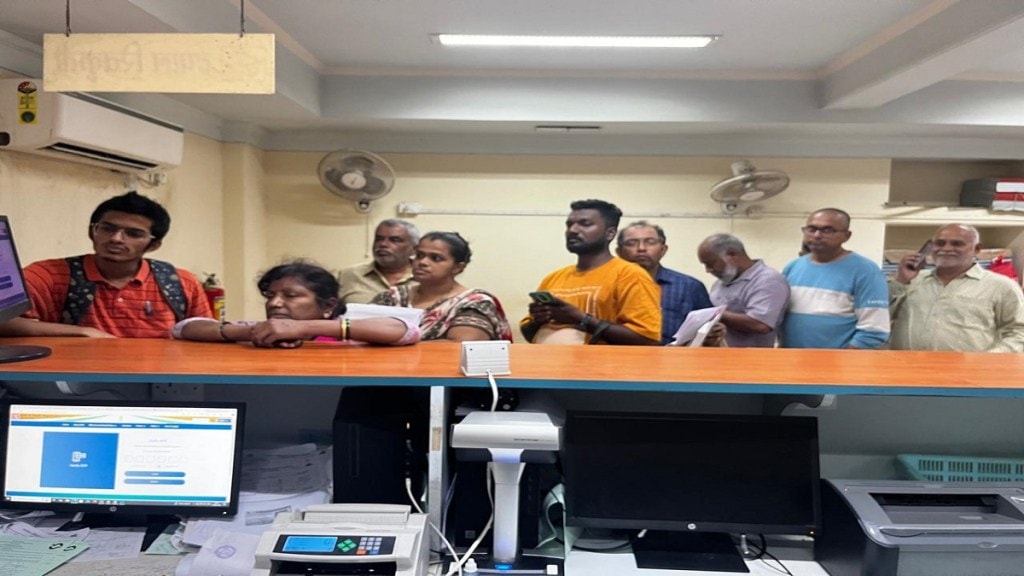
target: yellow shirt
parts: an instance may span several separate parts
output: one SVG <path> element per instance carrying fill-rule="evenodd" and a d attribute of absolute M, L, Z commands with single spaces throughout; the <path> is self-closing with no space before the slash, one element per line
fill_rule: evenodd
<path fill-rule="evenodd" d="M 643 268 L 619 258 L 615 258 L 591 271 L 579 272 L 575 265 L 568 266 L 547 275 L 538 287 L 538 291 L 547 291 L 556 297 L 599 319 L 623 326 L 640 335 L 655 341 L 660 341 L 662 319 L 660 303 L 660 289 Z M 557 329 L 576 329 L 570 325 L 549 325 Z M 521 326 L 530 322 L 532 317 L 528 316 L 521 321 Z"/>

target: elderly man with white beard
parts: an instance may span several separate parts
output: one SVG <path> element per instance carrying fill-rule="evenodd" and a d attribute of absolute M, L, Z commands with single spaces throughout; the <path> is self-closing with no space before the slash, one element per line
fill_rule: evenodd
<path fill-rule="evenodd" d="M 780 273 L 768 267 L 760 260 L 751 259 L 747 254 L 743 243 L 733 235 L 721 233 L 710 236 L 702 241 L 697 250 L 698 259 L 708 273 L 718 278 L 710 292 L 712 304 L 727 306 L 719 322 L 727 327 L 725 339 L 730 347 L 774 347 L 778 331 L 786 310 L 790 294 L 789 284 Z"/>

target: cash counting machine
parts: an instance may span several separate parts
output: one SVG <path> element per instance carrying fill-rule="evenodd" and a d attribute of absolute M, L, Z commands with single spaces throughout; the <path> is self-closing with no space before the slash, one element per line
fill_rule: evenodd
<path fill-rule="evenodd" d="M 991 576 L 1024 574 L 1024 484 L 1000 483 L 949 483 L 905 481 L 822 480 L 822 529 L 815 539 L 815 559 L 832 576 Z"/>
<path fill-rule="evenodd" d="M 421 576 L 425 576 L 429 559 L 429 549 L 424 537 L 427 519 L 425 514 L 411 513 L 409 506 L 370 504 L 327 504 L 311 506 L 300 512 L 283 512 L 277 516 L 271 529 L 264 533 L 257 548 L 252 576 L 312 574 L 328 575 Z"/>

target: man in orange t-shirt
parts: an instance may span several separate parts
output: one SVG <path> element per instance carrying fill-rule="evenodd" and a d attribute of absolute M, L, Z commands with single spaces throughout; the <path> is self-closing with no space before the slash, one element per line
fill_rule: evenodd
<path fill-rule="evenodd" d="M 615 236 L 622 212 L 615 205 L 602 200 L 582 200 L 571 203 L 571 212 L 566 221 L 566 249 L 577 256 L 577 263 L 557 270 L 545 277 L 538 288 L 547 302 L 535 300 L 529 307 L 530 314 L 520 322 L 520 329 L 526 339 L 534 343 L 563 344 L 597 343 L 623 345 L 660 345 L 662 317 L 660 303 L 660 290 L 646 271 L 637 265 L 612 256 L 609 246 Z"/>
<path fill-rule="evenodd" d="M 169 338 L 171 329 L 180 317 L 211 317 L 211 310 L 200 283 L 192 273 L 162 262 L 145 259 L 146 254 L 159 248 L 170 227 L 170 216 L 160 204 L 135 192 L 107 199 L 97 207 L 91 216 L 88 232 L 95 253 L 72 258 L 43 260 L 29 265 L 23 272 L 33 308 L 22 317 L 0 324 L 0 336 L 59 336 Z M 68 288 L 85 284 L 88 292 Z M 173 287 L 161 289 L 158 280 Z"/>

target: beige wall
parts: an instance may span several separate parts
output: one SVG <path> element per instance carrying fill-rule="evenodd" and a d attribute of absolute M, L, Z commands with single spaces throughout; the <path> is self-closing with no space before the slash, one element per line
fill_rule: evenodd
<path fill-rule="evenodd" d="M 187 134 L 183 166 L 169 170 L 167 184 L 152 187 L 110 170 L 16 152 L 0 151 L 0 213 L 10 217 L 23 266 L 37 260 L 92 252 L 87 233 L 89 215 L 98 204 L 109 197 L 134 189 L 162 203 L 170 212 L 172 219 L 171 230 L 153 256 L 194 272 L 219 272 L 224 268 L 221 143 Z"/>
<path fill-rule="evenodd" d="M 711 284 L 695 257 L 696 244 L 710 233 L 729 230 L 744 239 L 750 253 L 778 269 L 795 256 L 801 238 L 799 228 L 808 212 L 829 205 L 852 212 L 854 236 L 847 246 L 879 261 L 888 228 L 900 221 L 926 233 L 941 221 L 960 220 L 1005 224 L 1006 216 L 993 216 L 982 210 L 883 208 L 890 194 L 890 160 L 755 158 L 760 168 L 785 170 L 793 179 L 789 190 L 761 204 L 766 212 L 761 218 L 727 217 L 708 196 L 709 187 L 729 173 L 730 158 L 387 155 L 398 174 L 393 192 L 375 203 L 369 215 L 359 214 L 350 202 L 332 195 L 320 185 L 315 170 L 324 153 L 267 152 L 242 144 L 224 144 L 187 134 L 183 166 L 168 171 L 168 184 L 138 189 L 165 204 L 174 218 L 171 232 L 156 256 L 196 272 L 215 272 L 226 281 L 229 319 L 262 317 L 262 300 L 253 285 L 260 271 L 287 258 L 308 257 L 334 270 L 369 259 L 373 226 L 378 220 L 395 216 L 399 202 L 419 203 L 423 213 L 409 218 L 422 230 L 457 230 L 469 240 L 475 255 L 461 282 L 496 292 L 513 322 L 525 314 L 527 295 L 547 272 L 574 261 L 564 248 L 563 223 L 571 200 L 600 197 L 618 204 L 625 211 L 624 224 L 643 217 L 664 226 L 671 246 L 663 263 Z M 0 213 L 11 215 L 23 262 L 90 251 L 86 230 L 87 215 L 102 200 L 130 188 L 123 175 L 101 169 L 12 152 L 0 152 Z M 917 247 L 915 235 L 905 241 Z"/>
<path fill-rule="evenodd" d="M 465 285 L 489 289 L 499 296 L 511 320 L 525 315 L 528 294 L 548 272 L 575 261 L 564 247 L 564 223 L 570 201 L 596 197 L 616 203 L 625 212 L 624 223 L 643 217 L 664 226 L 671 247 L 663 263 L 710 284 L 711 279 L 698 264 L 695 253 L 698 242 L 711 233 L 729 230 L 743 238 L 752 254 L 779 268 L 796 255 L 801 239 L 799 228 L 807 212 L 831 204 L 874 218 L 856 221 L 850 247 L 876 259 L 882 254 L 883 224 L 877 219 L 888 193 L 889 162 L 884 160 L 823 160 L 757 159 L 759 167 L 787 170 L 794 182 L 785 193 L 763 204 L 769 214 L 759 219 L 723 216 L 719 205 L 708 197 L 708 189 L 729 172 L 730 158 L 664 158 L 387 155 L 398 174 L 393 192 L 374 204 L 371 215 L 358 214 L 349 202 L 328 193 L 318 182 L 315 169 L 323 153 L 266 153 L 268 264 L 289 256 L 309 256 L 332 270 L 368 259 L 373 223 L 395 215 L 398 202 L 419 202 L 425 213 L 409 218 L 424 232 L 432 230 L 457 230 L 470 241 L 474 258 L 460 280 Z"/>

